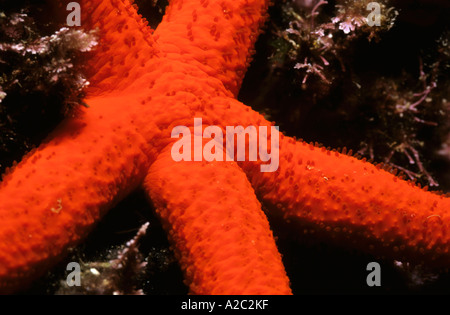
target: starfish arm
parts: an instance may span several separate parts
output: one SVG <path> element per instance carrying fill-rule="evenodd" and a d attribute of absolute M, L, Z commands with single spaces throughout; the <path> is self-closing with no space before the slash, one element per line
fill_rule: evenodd
<path fill-rule="evenodd" d="M 151 167 L 145 182 L 145 186 L 176 248 L 180 263 L 185 273 L 192 294 L 290 294 L 289 283 L 268 222 L 246 176 L 234 162 L 174 162 L 168 149 L 162 153 Z"/>
<path fill-rule="evenodd" d="M 94 51 L 88 61 L 86 67 L 91 87 L 88 91 L 89 95 L 95 95 L 121 91 L 136 82 L 141 76 L 149 71 L 149 60 L 157 55 L 157 46 L 154 42 L 151 28 L 147 26 L 148 22 L 137 12 L 137 8 L 128 0 L 109 0 L 105 1 L 91 0 L 81 0 L 82 23 L 81 27 L 88 30 L 97 30 L 99 41 L 98 49 Z"/>
<path fill-rule="evenodd" d="M 249 162 L 247 154 L 246 161 L 238 163 L 246 173 L 259 198 L 272 209 L 272 213 L 294 222 L 303 227 L 302 231 L 316 233 L 344 244 L 397 260 L 407 260 L 412 263 L 425 263 L 430 267 L 441 268 L 450 264 L 450 198 L 421 188 L 363 160 L 290 138 L 280 134 L 279 147 L 279 168 L 274 172 L 261 172 L 262 161 Z M 214 99 L 214 111 L 207 115 L 210 121 L 220 121 L 222 126 L 272 126 L 264 117 L 235 99 L 221 97 Z M 269 149 L 272 137 L 269 132 L 267 139 Z M 250 147 L 247 138 L 245 147 Z M 258 138 L 264 141 L 259 133 Z"/>
<path fill-rule="evenodd" d="M 287 220 L 297 222 L 303 227 L 302 231 L 324 235 L 338 242 L 392 259 L 408 261 L 412 263 L 424 263 L 429 267 L 447 267 L 450 262 L 450 198 L 429 192 L 374 165 L 345 154 L 330 151 L 292 138 L 281 136 L 279 169 L 273 173 L 262 173 L 253 165 L 246 163 L 242 165 L 255 189 L 265 204 L 269 204 L 273 212 Z"/>
<path fill-rule="evenodd" d="M 265 19 L 269 1 L 263 0 L 249 0 L 245 1 L 225 0 L 173 0 L 168 7 L 163 20 L 157 28 L 154 35 L 163 54 L 169 57 L 175 55 L 177 59 L 187 62 L 194 63 L 211 77 L 220 78 L 226 89 L 236 96 L 253 53 L 253 47 Z"/>
<path fill-rule="evenodd" d="M 111 99 L 98 104 L 88 109 L 80 118 L 69 121 L 52 135 L 51 140 L 26 156 L 3 180 L 0 185 L 0 293 L 6 293 L 21 288 L 41 275 L 70 247 L 76 245 L 92 228 L 107 209 L 141 183 L 149 166 L 147 158 L 143 151 L 147 144 L 135 131 L 132 125 L 128 127 L 116 121 L 123 116 L 115 105 L 120 105 L 123 101 Z"/>

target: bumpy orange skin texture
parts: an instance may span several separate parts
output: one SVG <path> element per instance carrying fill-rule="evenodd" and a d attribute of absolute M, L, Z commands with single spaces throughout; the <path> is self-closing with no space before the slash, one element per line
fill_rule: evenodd
<path fill-rule="evenodd" d="M 48 141 L 32 152 L 5 177 L 0 187 L 0 292 L 12 292 L 41 274 L 69 248 L 77 244 L 108 209 L 132 190 L 142 184 L 150 166 L 158 157 L 162 149 L 173 141 L 170 137 L 171 128 L 177 124 L 192 125 L 194 112 L 196 117 L 207 117 L 213 102 L 223 111 L 230 107 L 229 102 L 236 103 L 222 81 L 213 76 L 227 72 L 225 83 L 236 90 L 243 76 L 238 70 L 246 68 L 254 39 L 249 35 L 256 33 L 262 22 L 262 14 L 267 5 L 263 1 L 247 4 L 238 4 L 235 10 L 247 12 L 248 16 L 230 19 L 228 10 L 220 19 L 213 18 L 212 26 L 223 20 L 225 24 L 217 29 L 233 29 L 233 24 L 246 30 L 241 45 L 235 44 L 226 60 L 209 51 L 208 47 L 198 50 L 195 43 L 183 44 L 184 52 L 173 45 L 178 29 L 170 25 L 180 19 L 184 30 L 183 17 L 176 16 L 186 10 L 197 11 L 200 17 L 188 17 L 198 22 L 198 37 L 201 46 L 205 19 L 224 5 L 202 3 L 200 8 L 195 0 L 184 4 L 172 3 L 164 20 L 154 37 L 128 1 L 83 1 L 83 18 L 85 28 L 98 28 L 101 38 L 99 47 L 87 64 L 93 70 L 92 83 L 86 103 L 91 107 L 64 124 L 49 137 Z M 238 267 L 264 264 L 244 280 L 225 268 L 214 267 L 223 263 L 216 259 L 206 268 L 218 269 L 218 279 L 231 278 L 230 287 L 213 282 L 217 287 L 211 286 L 209 281 L 193 280 L 192 292 L 267 293 L 290 293 L 289 284 L 267 222 L 263 219 L 259 203 L 253 197 L 249 212 L 257 211 L 256 215 L 240 218 L 240 225 L 251 226 L 254 219 L 259 232 L 264 232 L 263 236 L 255 235 L 252 228 L 247 232 L 241 229 L 242 237 L 259 243 L 248 256 L 241 253 L 248 251 L 240 242 L 228 244 L 238 255 L 234 260 L 236 274 L 242 274 Z M 205 279 L 203 267 L 196 268 L 191 265 L 197 259 L 194 253 L 188 266 L 183 260 L 182 265 L 188 275 L 195 268 L 197 275 Z M 241 192 L 254 196 L 247 181 Z M 220 112 L 209 116 L 220 124 Z M 222 35 L 226 47 L 233 40 Z M 270 266 L 276 272 L 266 273 L 266 266 Z M 216 173 L 229 171 L 218 167 Z M 206 185 L 205 192 L 215 189 Z M 208 244 L 204 239 L 197 243 Z M 220 208 L 213 211 L 221 213 Z"/>
<path fill-rule="evenodd" d="M 157 207 L 157 211 L 170 232 L 169 236 L 177 246 L 177 251 L 181 265 L 186 266 L 186 281 L 193 294 L 234 294 L 239 291 L 248 294 L 290 294 L 288 278 L 278 276 L 284 274 L 283 266 L 275 244 L 269 224 L 246 176 L 234 162 L 175 162 L 171 159 L 170 150 L 166 150 L 151 167 L 145 185 L 151 198 Z M 263 277 L 260 270 L 264 270 Z"/>
<path fill-rule="evenodd" d="M 324 234 L 342 244 L 346 244 L 351 247 L 369 251 L 380 256 L 417 263 L 423 263 L 430 267 L 444 268 L 450 265 L 450 222 L 448 216 L 450 201 L 448 197 L 429 192 L 380 168 L 363 160 L 303 142 L 297 142 L 290 138 L 282 136 L 280 143 L 280 169 L 274 174 L 260 173 L 251 170 L 256 166 L 247 164 L 243 166 L 253 187 L 264 203 L 271 205 L 276 214 L 281 215 L 286 219 L 300 224 L 302 233 L 315 233 L 318 237 Z"/>
<path fill-rule="evenodd" d="M 203 125 L 232 126 L 271 126 L 263 117 L 235 99 L 250 58 L 252 48 L 267 9 L 267 2 L 260 0 L 186 0 L 172 1 L 162 22 L 153 34 L 131 4 L 124 0 L 86 1 L 81 1 L 83 28 L 99 28 L 100 44 L 87 65 L 92 70 L 91 85 L 86 102 L 90 107 L 77 117 L 67 121 L 36 150 L 27 155 L 3 180 L 0 187 L 0 292 L 10 292 L 20 289 L 51 267 L 66 250 L 80 242 L 102 215 L 129 192 L 144 183 L 169 233 L 193 293 L 269 294 L 290 292 L 287 279 L 268 224 L 255 197 L 254 192 L 277 214 L 303 225 L 305 231 L 328 234 L 343 243 L 396 259 L 407 259 L 441 267 L 450 262 L 448 224 L 449 199 L 421 190 L 368 163 L 280 136 L 280 167 L 275 173 L 261 173 L 258 162 L 229 162 L 173 162 L 167 150 L 175 140 L 170 138 L 172 128 L 178 125 L 192 126 L 194 117 L 203 118 Z M 58 1 L 62 14 L 66 14 L 64 3 Z M 245 179 L 244 171 L 254 190 Z"/>

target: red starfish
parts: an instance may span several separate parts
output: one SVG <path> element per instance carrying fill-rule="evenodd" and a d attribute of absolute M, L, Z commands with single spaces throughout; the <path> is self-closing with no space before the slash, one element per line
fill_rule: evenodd
<path fill-rule="evenodd" d="M 371 164 L 281 135 L 279 169 L 275 172 L 260 172 L 261 162 L 175 162 L 169 154 L 174 140 L 170 136 L 172 128 L 178 125 L 193 126 L 193 117 L 202 117 L 204 125 L 229 126 L 272 126 L 263 117 L 235 99 L 268 4 L 262 0 L 198 0 L 172 1 L 154 35 L 127 0 L 86 1 L 82 3 L 84 27 L 98 27 L 102 36 L 100 47 L 89 62 L 94 73 L 90 80 L 92 84 L 86 102 L 91 106 L 78 117 L 67 121 L 39 148 L 25 157 L 4 179 L 0 186 L 0 292 L 11 292 L 32 281 L 58 260 L 68 248 L 77 244 L 108 209 L 142 183 L 155 204 L 173 242 L 192 293 L 251 294 L 289 294 L 290 288 L 269 225 L 254 192 L 278 215 L 302 225 L 302 231 L 328 235 L 336 241 L 397 259 L 426 263 L 437 267 L 448 266 L 450 248 L 447 211 L 450 207 L 450 199 L 423 190 Z"/>

